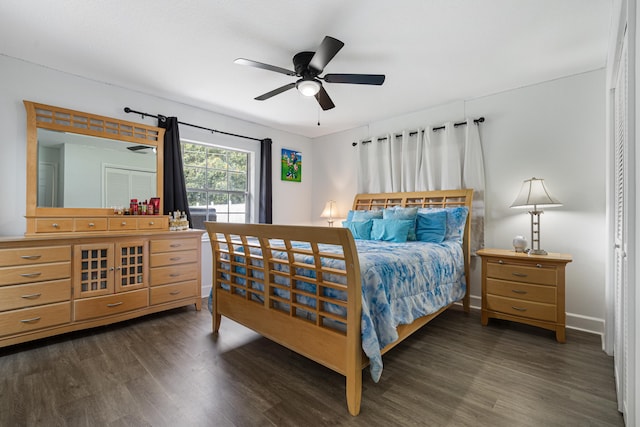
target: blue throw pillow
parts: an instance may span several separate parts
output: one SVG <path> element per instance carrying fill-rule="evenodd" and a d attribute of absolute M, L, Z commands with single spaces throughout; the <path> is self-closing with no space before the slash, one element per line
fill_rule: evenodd
<path fill-rule="evenodd" d="M 464 230 L 468 213 L 468 209 L 465 205 L 460 207 L 436 208 L 420 208 L 418 213 L 426 213 L 436 211 L 445 211 L 447 216 L 446 223 L 445 241 L 454 240 L 462 242 Z"/>
<path fill-rule="evenodd" d="M 383 219 L 383 214 L 382 210 L 354 210 L 352 216 L 351 221 L 355 222 L 360 221 L 366 221 L 372 219 Z"/>
<path fill-rule="evenodd" d="M 351 232 L 355 240 L 356 239 L 369 240 L 371 235 L 371 231 L 373 223 L 373 220 L 368 220 L 366 221 L 343 221 L 342 223 L 344 228 L 348 228 Z"/>
<path fill-rule="evenodd" d="M 416 237 L 415 226 L 417 217 L 418 209 L 417 207 L 394 207 L 390 208 L 385 208 L 383 211 L 383 219 L 409 220 L 413 220 L 413 226 L 409 230 L 407 240 L 410 241 L 415 241 Z"/>
<path fill-rule="evenodd" d="M 419 213 L 417 214 L 416 229 L 416 239 L 419 241 L 435 243 L 441 243 L 444 241 L 446 233 L 446 225 L 447 213 L 443 209 L 438 211 Z"/>
<path fill-rule="evenodd" d="M 409 230 L 415 225 L 413 220 L 378 219 L 373 219 L 373 224 L 371 232 L 371 239 L 375 240 L 395 242 L 406 242 Z"/>

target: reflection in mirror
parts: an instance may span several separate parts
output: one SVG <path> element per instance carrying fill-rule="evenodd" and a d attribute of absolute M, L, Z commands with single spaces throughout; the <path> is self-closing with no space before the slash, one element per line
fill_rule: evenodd
<path fill-rule="evenodd" d="M 157 161 L 154 147 L 150 146 L 97 137 L 38 128 L 37 207 L 92 208 L 128 207 L 130 199 L 134 198 L 143 201 L 157 196 L 156 183 L 156 169 Z"/>

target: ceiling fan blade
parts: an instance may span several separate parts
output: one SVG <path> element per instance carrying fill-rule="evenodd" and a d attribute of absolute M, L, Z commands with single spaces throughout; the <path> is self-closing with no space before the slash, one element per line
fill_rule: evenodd
<path fill-rule="evenodd" d="M 341 41 L 329 36 L 326 36 L 312 58 L 309 63 L 309 67 L 315 69 L 320 73 L 325 67 L 344 45 Z"/>
<path fill-rule="evenodd" d="M 325 89 L 321 87 L 319 92 L 315 95 L 315 97 L 323 110 L 325 111 L 334 108 L 335 106 Z"/>
<path fill-rule="evenodd" d="M 385 80 L 385 75 L 365 74 L 327 74 L 322 78 L 325 82 L 332 83 L 344 83 L 355 84 L 378 85 L 382 85 Z"/>
<path fill-rule="evenodd" d="M 295 72 L 290 70 L 275 66 L 259 62 L 243 58 L 239 58 L 234 61 L 235 64 L 251 66 L 254 67 L 267 70 L 272 71 L 291 76 L 295 76 L 296 74 Z"/>
<path fill-rule="evenodd" d="M 288 84 L 283 86 L 266 93 L 255 98 L 255 100 L 260 100 L 260 101 L 268 99 L 272 97 L 288 90 L 294 88 L 296 84 L 294 83 L 290 83 Z"/>

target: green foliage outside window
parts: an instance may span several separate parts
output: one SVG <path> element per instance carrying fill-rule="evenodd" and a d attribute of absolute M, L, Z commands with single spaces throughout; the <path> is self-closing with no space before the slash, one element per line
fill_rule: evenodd
<path fill-rule="evenodd" d="M 248 153 L 194 143 L 182 142 L 183 165 L 186 184 L 188 201 L 194 228 L 204 228 L 204 221 L 215 220 L 221 222 L 231 222 L 242 223 L 247 221 L 248 207 Z"/>

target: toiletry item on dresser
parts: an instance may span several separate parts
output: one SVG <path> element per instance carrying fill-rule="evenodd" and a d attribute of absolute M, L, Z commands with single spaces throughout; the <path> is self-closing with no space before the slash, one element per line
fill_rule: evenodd
<path fill-rule="evenodd" d="M 189 230 L 189 223 L 185 212 L 176 211 L 172 213 L 171 212 L 169 222 L 169 227 L 170 231 L 174 231 Z"/>
<path fill-rule="evenodd" d="M 138 200 L 136 199 L 131 199 L 130 202 L 130 214 L 133 215 L 137 215 L 138 213 Z"/>

